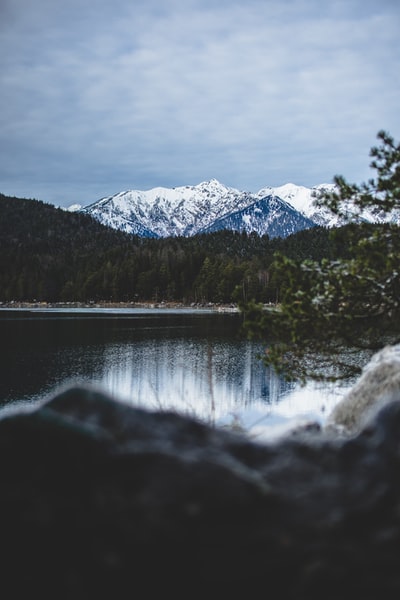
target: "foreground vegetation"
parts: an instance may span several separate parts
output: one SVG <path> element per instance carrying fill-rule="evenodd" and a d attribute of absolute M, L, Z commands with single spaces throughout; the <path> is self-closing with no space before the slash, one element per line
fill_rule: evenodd
<path fill-rule="evenodd" d="M 265 311 L 263 306 L 252 303 L 246 305 L 247 327 L 251 336 L 272 341 L 264 361 L 292 377 L 336 378 L 349 375 L 361 369 L 357 357 L 361 351 L 376 351 L 388 342 L 395 343 L 400 339 L 400 232 L 397 225 L 385 223 L 374 225 L 362 221 L 366 209 L 381 217 L 400 209 L 400 146 L 384 131 L 378 134 L 380 145 L 371 149 L 371 166 L 376 172 L 376 177 L 360 185 L 350 184 L 341 175 L 335 178 L 337 193 L 327 193 L 319 202 L 350 222 L 347 227 L 329 232 L 331 243 L 342 244 L 346 249 L 342 255 L 318 260 L 297 260 L 282 254 L 276 258 L 271 267 L 281 287 L 279 309 Z"/>

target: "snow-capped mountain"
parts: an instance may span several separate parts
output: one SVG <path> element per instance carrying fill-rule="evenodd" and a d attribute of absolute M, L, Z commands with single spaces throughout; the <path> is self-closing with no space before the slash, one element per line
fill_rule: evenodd
<path fill-rule="evenodd" d="M 315 226 L 315 222 L 302 215 L 286 202 L 274 195 L 269 195 L 258 200 L 241 210 L 229 214 L 218 219 L 204 231 L 208 232 L 212 232 L 226 229 L 249 233 L 254 232 L 260 235 L 268 234 L 271 237 L 285 237 L 300 230 L 310 228 Z"/>
<path fill-rule="evenodd" d="M 73 204 L 69 206 L 64 210 L 67 210 L 69 212 L 78 212 L 82 209 L 82 205 L 80 204 Z"/>
<path fill-rule="evenodd" d="M 102 199 L 95 203 L 84 208 L 83 211 L 88 213 L 103 223 L 124 231 L 144 236 L 156 237 L 177 236 L 175 235 L 188 236 L 193 235 L 205 229 L 222 216 L 245 207 L 254 202 L 254 198 L 249 193 L 236 190 L 225 186 L 214 179 L 195 186 L 176 187 L 171 189 L 159 187 L 146 191 L 127 191 Z"/>
<path fill-rule="evenodd" d="M 290 183 L 279 187 L 262 189 L 258 194 L 261 197 L 269 193 L 275 194 L 287 202 L 302 214 L 312 220 L 315 224 L 328 227 L 334 227 L 346 224 L 346 220 L 333 214 L 326 207 L 316 207 L 314 201 L 321 193 L 328 192 L 332 192 L 336 189 L 334 184 L 323 184 L 308 188 Z M 400 224 L 400 210 L 394 210 L 390 213 L 386 213 L 376 208 L 364 209 L 360 215 L 354 205 L 349 203 L 347 210 L 349 215 L 353 215 L 353 218 L 363 222 L 376 223 L 390 222 Z"/>
<path fill-rule="evenodd" d="M 289 203 L 293 208 L 318 225 L 330 227 L 336 226 L 340 224 L 339 218 L 324 207 L 316 207 L 314 203 L 316 198 L 323 192 L 327 192 L 334 191 L 336 185 L 332 184 L 322 184 L 309 188 L 290 183 L 277 187 L 270 187 L 264 188 L 257 193 L 258 197 L 264 197 L 265 195 L 272 194 L 277 196 Z"/>
<path fill-rule="evenodd" d="M 74 205 L 68 209 L 88 213 L 102 223 L 117 229 L 144 237 L 190 236 L 200 233 L 228 229 L 238 231 L 255 232 L 261 235 L 267 234 L 271 237 L 285 237 L 297 231 L 319 225 L 330 227 L 341 225 L 344 221 L 331 213 L 328 209 L 315 206 L 315 199 L 320 193 L 334 190 L 334 184 L 322 184 L 309 188 L 289 183 L 279 187 L 266 187 L 255 193 L 230 188 L 213 179 L 194 186 L 170 188 L 159 187 L 146 191 L 135 190 L 122 192 L 102 199 L 83 208 Z M 362 220 L 373 222 L 380 222 L 390 220 L 386 214 L 379 214 L 376 210 L 363 213 Z M 391 221 L 400 223 L 400 214 L 390 216 Z"/>
<path fill-rule="evenodd" d="M 225 186 L 214 179 L 193 186 L 183 186 L 170 189 L 160 187 L 145 191 L 136 190 L 123 192 L 102 199 L 80 210 L 91 215 L 102 223 L 120 230 L 146 237 L 191 236 L 198 233 L 214 231 L 221 229 L 231 229 L 283 237 L 301 229 L 313 227 L 316 223 L 266 188 L 266 193 L 254 194 Z"/>

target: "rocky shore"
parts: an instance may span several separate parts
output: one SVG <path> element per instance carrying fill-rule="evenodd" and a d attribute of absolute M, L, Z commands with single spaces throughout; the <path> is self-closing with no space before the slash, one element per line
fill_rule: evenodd
<path fill-rule="evenodd" d="M 0 446 L 1 584 L 7 599 L 35 596 L 42 599 L 159 598 L 161 594 L 177 598 L 255 598 L 260 596 L 287 599 L 399 598 L 400 586 L 400 390 L 393 384 L 390 389 L 377 387 L 376 402 L 357 403 L 358 427 L 349 431 L 322 430 L 313 424 L 269 444 L 256 443 L 243 435 L 220 430 L 176 414 L 135 409 L 90 388 L 68 389 L 33 410 L 9 415 L 0 420 Z M 394 356 L 390 351 L 370 366 L 368 380 L 373 370 L 376 383 L 384 371 L 387 378 L 397 372 Z M 391 375 L 385 367 L 393 358 Z M 363 395 L 361 379 L 356 398 Z M 347 397 L 347 414 L 352 411 Z"/>
<path fill-rule="evenodd" d="M 200 309 L 214 310 L 221 312 L 238 312 L 238 307 L 234 304 L 204 303 L 191 303 L 187 304 L 180 302 L 113 302 L 109 301 L 91 302 L 36 302 L 9 301 L 5 302 L 0 302 L 0 308 L 13 309 L 70 309 L 151 309 Z"/>

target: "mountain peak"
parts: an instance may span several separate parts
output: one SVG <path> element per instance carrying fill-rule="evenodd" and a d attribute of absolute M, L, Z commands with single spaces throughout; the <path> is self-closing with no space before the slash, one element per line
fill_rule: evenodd
<path fill-rule="evenodd" d="M 227 187 L 225 186 L 215 178 L 211 178 L 211 179 L 201 182 L 198 186 L 206 186 L 210 187 L 214 186 L 221 187 Z"/>
<path fill-rule="evenodd" d="M 218 180 L 214 178 L 210 178 L 212 179 L 201 182 L 192 188 L 194 189 L 208 191 L 212 193 L 216 193 L 223 194 L 228 192 L 234 189 L 228 187 L 223 184 Z M 236 191 L 238 190 L 233 190 Z"/>
<path fill-rule="evenodd" d="M 304 216 L 312 220 L 319 225 L 332 225 L 336 224 L 335 219 L 330 212 L 325 209 L 317 209 L 315 205 L 315 198 L 319 192 L 336 188 L 333 184 L 322 184 L 314 186 L 310 188 L 292 183 L 288 183 L 281 186 L 264 188 L 257 193 L 257 196 L 261 198 L 269 194 L 277 196 L 289 204 Z"/>
<path fill-rule="evenodd" d="M 258 195 L 228 187 L 213 178 L 193 186 L 188 185 L 174 188 L 157 187 L 146 191 L 137 190 L 122 192 L 108 198 L 104 198 L 81 210 L 90 214 L 104 224 L 131 233 L 148 237 L 189 236 L 218 229 L 231 229 L 283 237 L 297 230 L 313 226 L 313 222 L 301 215 L 269 188 L 262 198 Z"/>
<path fill-rule="evenodd" d="M 80 204 L 71 204 L 71 205 L 65 208 L 64 210 L 65 210 L 68 212 L 77 212 L 81 210 L 82 209 L 82 205 Z"/>
<path fill-rule="evenodd" d="M 158 187 L 147 191 L 134 190 L 120 193 L 100 200 L 80 210 L 89 214 L 104 224 L 131 233 L 144 237 L 190 236 L 220 229 L 228 229 L 284 237 L 296 231 L 317 225 L 332 227 L 341 224 L 340 219 L 324 207 L 317 207 L 314 201 L 319 192 L 335 190 L 334 184 L 320 184 L 310 188 L 292 183 L 288 183 L 278 187 L 266 187 L 254 194 L 226 186 L 213 177 L 198 184 L 171 188 Z M 383 217 L 372 213 L 363 219 L 375 222 Z M 400 220 L 398 214 L 396 223 Z"/>

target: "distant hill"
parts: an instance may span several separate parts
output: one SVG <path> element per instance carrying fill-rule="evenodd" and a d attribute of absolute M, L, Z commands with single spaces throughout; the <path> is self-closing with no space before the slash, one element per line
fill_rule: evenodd
<path fill-rule="evenodd" d="M 224 303 L 252 298 L 265 302 L 276 300 L 279 286 L 271 269 L 274 252 L 278 250 L 291 257 L 319 259 L 330 255 L 332 251 L 327 230 L 316 226 L 283 238 L 231 230 L 222 226 L 217 231 L 188 236 L 176 236 L 157 238 L 128 234 L 104 225 L 85 212 L 69 212 L 39 201 L 8 197 L 0 194 L 0 302 L 21 301 L 140 301 L 180 301 L 186 303 L 220 302 Z M 259 200 L 253 210 L 263 210 L 263 200 Z M 251 221 L 252 215 L 249 211 L 245 216 Z M 281 215 L 279 224 L 284 225 L 284 219 Z"/>
<path fill-rule="evenodd" d="M 124 247 L 133 240 L 130 236 L 101 224 L 89 215 L 68 212 L 41 201 L 11 197 L 0 194 L 0 300 L 25 299 L 41 299 L 50 300 L 59 299 L 63 287 L 70 281 L 76 279 L 76 275 L 95 263 L 111 248 Z"/>

